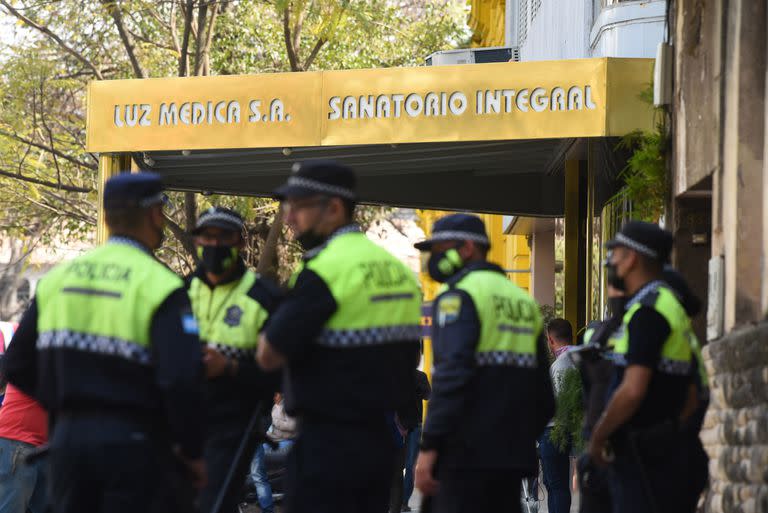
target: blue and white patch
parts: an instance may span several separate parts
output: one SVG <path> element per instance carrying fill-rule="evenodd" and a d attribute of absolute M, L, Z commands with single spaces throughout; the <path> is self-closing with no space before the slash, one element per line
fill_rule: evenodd
<path fill-rule="evenodd" d="M 199 326 L 193 314 L 187 313 L 182 315 L 182 329 L 185 334 L 199 335 Z"/>
<path fill-rule="evenodd" d="M 243 311 L 238 305 L 233 305 L 226 310 L 226 314 L 224 319 L 224 323 L 231 327 L 235 327 L 240 325 L 242 314 L 243 316 Z"/>
<path fill-rule="evenodd" d="M 449 293 L 442 296 L 439 300 L 437 307 L 437 318 L 438 326 L 442 327 L 458 320 L 461 309 L 462 301 L 461 295 L 453 293 Z"/>

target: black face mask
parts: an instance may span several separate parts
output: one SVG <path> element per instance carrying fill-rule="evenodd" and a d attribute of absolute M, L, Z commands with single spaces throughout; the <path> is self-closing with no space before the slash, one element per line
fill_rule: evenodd
<path fill-rule="evenodd" d="M 296 236 L 296 240 L 306 252 L 307 251 L 316 248 L 324 243 L 328 238 L 328 236 L 319 234 L 315 231 L 322 218 L 318 217 L 314 225 Z M 323 211 L 327 208 L 328 202 L 324 200 L 321 204 Z"/>
<path fill-rule="evenodd" d="M 618 316 L 623 314 L 627 301 L 627 297 L 613 297 L 607 299 L 608 313 L 610 317 Z"/>
<path fill-rule="evenodd" d="M 239 249 L 232 246 L 201 246 L 198 250 L 198 255 L 202 265 L 206 271 L 215 275 L 219 275 L 230 269 L 236 261 L 239 254 Z"/>
<path fill-rule="evenodd" d="M 433 252 L 430 256 L 428 262 L 428 273 L 433 280 L 442 283 L 446 281 L 464 267 L 464 263 L 456 248 L 452 248 L 442 252 Z"/>
<path fill-rule="evenodd" d="M 301 234 L 296 237 L 296 240 L 306 252 L 317 247 L 323 244 L 327 240 L 327 236 L 321 235 L 314 232 L 314 228 L 310 228 Z"/>
<path fill-rule="evenodd" d="M 606 277 L 607 283 L 617 290 L 622 291 L 626 291 L 626 285 L 623 277 L 618 276 L 617 268 L 615 264 L 606 261 L 605 267 L 606 271 Z"/>

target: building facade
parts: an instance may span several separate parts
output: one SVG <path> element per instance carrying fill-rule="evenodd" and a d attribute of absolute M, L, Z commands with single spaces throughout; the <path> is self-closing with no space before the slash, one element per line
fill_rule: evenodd
<path fill-rule="evenodd" d="M 676 261 L 691 283 L 708 298 L 705 357 L 712 388 L 712 400 L 701 437 L 709 453 L 711 482 L 706 508 L 711 513 L 768 513 L 768 287 L 768 173 L 765 166 L 766 136 L 766 0 L 674 0 L 669 12 L 674 66 L 669 69 L 674 86 L 671 104 L 672 136 L 670 199 L 671 219 L 677 242 Z"/>
<path fill-rule="evenodd" d="M 492 229 L 490 235 L 497 245 L 510 248 L 504 255 L 507 268 L 515 261 L 528 263 L 527 287 L 540 304 L 556 307 L 555 282 L 559 282 L 563 295 L 561 312 L 577 329 L 583 328 L 587 321 L 600 316 L 602 308 L 601 242 L 618 228 L 628 213 L 621 201 L 607 202 L 611 184 L 606 184 L 620 172 L 624 164 L 623 156 L 613 155 L 615 142 L 594 143 L 579 140 L 565 149 L 566 159 L 578 164 L 566 167 L 563 173 L 566 184 L 565 212 L 566 222 L 557 224 L 551 219 L 504 217 L 500 225 L 504 234 L 525 240 L 525 244 L 516 243 L 510 247 L 505 238 Z M 658 45 L 666 38 L 667 27 L 666 20 L 667 3 L 663 0 L 643 1 L 591 0 L 472 0 L 469 24 L 473 31 L 472 46 L 504 46 L 516 48 L 521 61 L 577 59 L 597 57 L 655 57 Z M 564 239 L 564 247 L 555 245 L 556 232 L 558 240 Z M 562 269 L 564 276 L 555 278 Z"/>

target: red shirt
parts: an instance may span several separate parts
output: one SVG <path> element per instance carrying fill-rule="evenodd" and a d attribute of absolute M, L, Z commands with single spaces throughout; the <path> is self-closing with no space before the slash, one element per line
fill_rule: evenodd
<path fill-rule="evenodd" d="M 38 446 L 46 442 L 48 437 L 48 417 L 46 411 L 33 399 L 23 393 L 12 385 L 8 383 L 2 406 L 0 410 L 0 437 L 23 442 Z"/>

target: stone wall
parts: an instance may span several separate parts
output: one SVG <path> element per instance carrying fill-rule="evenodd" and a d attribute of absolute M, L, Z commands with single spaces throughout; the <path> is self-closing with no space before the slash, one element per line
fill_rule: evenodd
<path fill-rule="evenodd" d="M 710 458 L 710 488 L 706 501 L 706 512 L 711 513 L 768 513 L 768 322 L 733 331 L 721 339 L 711 342 L 704 350 L 705 361 L 710 378 L 712 396 L 701 437 Z"/>

